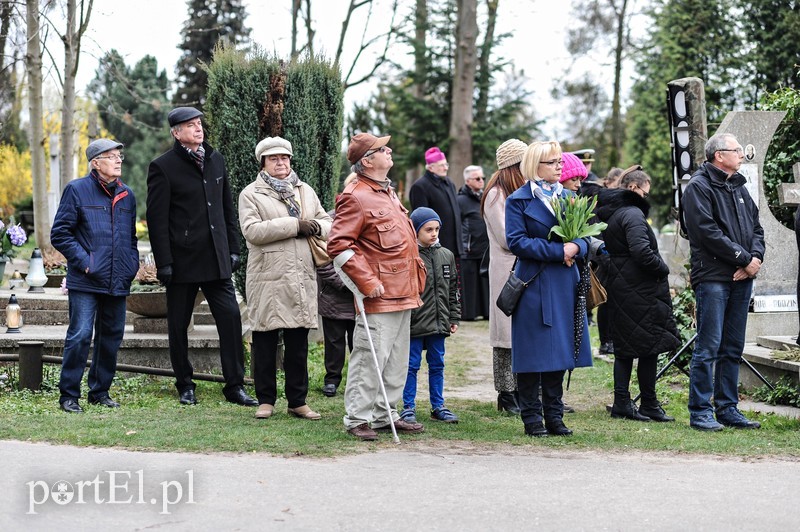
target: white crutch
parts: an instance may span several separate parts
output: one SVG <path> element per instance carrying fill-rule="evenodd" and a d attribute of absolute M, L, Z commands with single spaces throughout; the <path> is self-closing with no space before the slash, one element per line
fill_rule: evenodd
<path fill-rule="evenodd" d="M 353 250 L 349 249 L 335 257 L 333 261 L 335 269 L 345 285 L 354 295 L 358 309 L 361 315 L 378 377 L 379 381 L 380 390 L 384 398 L 392 432 L 394 443 L 400 443 L 392 416 L 391 408 L 383 381 L 382 374 L 369 327 L 363 301 L 365 300 L 365 295 L 361 293 L 353 281 L 342 269 L 342 265 L 348 261 L 355 253 Z"/>

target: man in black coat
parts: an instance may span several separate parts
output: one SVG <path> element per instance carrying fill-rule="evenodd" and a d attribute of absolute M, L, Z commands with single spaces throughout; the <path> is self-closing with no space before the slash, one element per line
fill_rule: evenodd
<path fill-rule="evenodd" d="M 148 171 L 147 222 L 159 280 L 166 286 L 167 295 L 170 356 L 181 404 L 196 404 L 193 369 L 188 357 L 188 330 L 198 289 L 202 289 L 216 323 L 220 344 L 220 356 L 225 385 L 223 392 L 228 401 L 247 406 L 257 406 L 258 402 L 244 392 L 244 364 L 241 317 L 231 277 L 239 265 L 239 232 L 227 173 L 222 155 L 205 142 L 201 119 L 203 113 L 191 107 L 179 107 L 169 112 L 168 119 L 175 142 L 173 148 L 151 162 Z"/>
<path fill-rule="evenodd" d="M 463 253 L 461 229 L 461 216 L 454 183 L 447 176 L 449 166 L 444 153 L 437 147 L 432 147 L 425 152 L 426 172 L 410 187 L 409 196 L 412 211 L 420 207 L 427 207 L 433 209 L 440 217 L 442 221 L 439 239 L 442 246 L 450 250 L 455 256 L 459 266 L 459 259 Z"/>
<path fill-rule="evenodd" d="M 461 306 L 463 320 L 474 320 L 481 316 L 488 318 L 489 314 L 489 283 L 488 276 L 482 277 L 479 272 L 481 261 L 489 246 L 486 224 L 483 219 L 480 207 L 485 179 L 484 172 L 480 166 L 469 165 L 464 169 L 464 177 L 465 183 L 459 192 L 457 199 L 461 215 L 463 255 L 461 257 L 461 291 L 463 298 Z"/>

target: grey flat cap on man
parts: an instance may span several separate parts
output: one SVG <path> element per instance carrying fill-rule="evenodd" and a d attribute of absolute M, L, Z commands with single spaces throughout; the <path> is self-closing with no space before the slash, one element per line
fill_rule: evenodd
<path fill-rule="evenodd" d="M 124 147 L 124 144 L 109 139 L 101 138 L 90 143 L 86 149 L 86 153 L 87 161 L 90 161 L 105 152 L 115 149 L 119 149 Z"/>
<path fill-rule="evenodd" d="M 190 120 L 197 117 L 202 117 L 204 114 L 200 111 L 192 107 L 177 107 L 168 113 L 168 120 L 170 127 Z"/>

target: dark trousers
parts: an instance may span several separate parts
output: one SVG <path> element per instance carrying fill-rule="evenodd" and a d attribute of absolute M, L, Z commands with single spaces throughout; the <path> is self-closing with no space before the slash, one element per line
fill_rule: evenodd
<path fill-rule="evenodd" d="M 324 361 L 326 372 L 324 384 L 332 384 L 338 388 L 342 380 L 342 373 L 345 361 L 346 349 L 349 348 L 352 352 L 353 340 L 353 333 L 355 326 L 355 319 L 338 319 L 322 317 L 322 321 L 324 338 Z"/>
<path fill-rule="evenodd" d="M 611 324 L 607 307 L 607 304 L 602 304 L 597 307 L 597 315 L 596 313 L 599 338 L 600 343 L 603 344 L 613 342 L 611 331 Z"/>
<path fill-rule="evenodd" d="M 88 374 L 89 400 L 99 400 L 107 396 L 115 374 L 118 351 L 122 341 L 125 327 L 126 297 L 70 290 L 69 295 L 69 325 L 64 344 L 63 359 L 59 384 L 60 392 L 60 403 L 72 398 L 76 399 L 80 398 L 80 387 L 94 333 L 92 361 Z"/>
<path fill-rule="evenodd" d="M 563 418 L 563 379 L 565 371 L 561 371 L 534 373 L 517 373 L 517 381 L 522 421 L 526 424 L 542 422 L 544 420 L 554 420 Z"/>
<path fill-rule="evenodd" d="M 644 406 L 655 406 L 658 404 L 656 396 L 656 380 L 658 357 L 653 356 L 638 359 L 637 370 L 637 375 L 641 397 L 641 404 Z M 629 390 L 633 364 L 634 359 L 616 356 L 614 362 L 613 375 L 614 373 L 614 399 L 615 403 L 622 405 L 631 398 Z"/>
<path fill-rule="evenodd" d="M 308 385 L 307 358 L 308 352 L 308 328 L 283 329 L 284 351 L 285 393 L 289 408 L 297 408 L 306 404 Z M 276 358 L 280 329 L 270 331 L 253 331 L 251 356 L 253 361 L 255 391 L 259 404 L 275 404 L 277 397 L 276 368 Z"/>
<path fill-rule="evenodd" d="M 202 289 L 204 295 L 216 323 L 220 345 L 220 359 L 225 385 L 223 391 L 226 395 L 235 388 L 244 385 L 244 359 L 240 310 L 237 302 L 233 285 L 229 278 L 199 283 L 171 283 L 167 288 L 168 330 L 171 364 L 176 377 L 176 387 L 180 393 L 189 388 L 194 389 L 195 385 L 192 380 L 193 368 L 188 356 L 188 327 L 191 320 L 198 289 Z"/>

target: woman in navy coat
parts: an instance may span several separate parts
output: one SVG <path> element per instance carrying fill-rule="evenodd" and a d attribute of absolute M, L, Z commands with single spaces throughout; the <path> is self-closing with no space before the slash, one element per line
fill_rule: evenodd
<path fill-rule="evenodd" d="M 506 237 L 509 250 L 519 258 L 516 275 L 525 282 L 536 276 L 524 292 L 512 319 L 512 370 L 517 374 L 521 412 L 526 434 L 532 436 L 569 435 L 573 432 L 563 424 L 563 378 L 566 370 L 592 365 L 587 319 L 583 312 L 583 336 L 576 356 L 574 322 L 579 272 L 573 260 L 587 256 L 588 244 L 582 239 L 566 243 L 549 231 L 557 222 L 551 203 L 552 198 L 572 195 L 558 183 L 563 165 L 561 147 L 556 141 L 532 143 L 527 149 L 521 164 L 522 175 L 530 181 L 508 197 L 506 204 Z"/>

